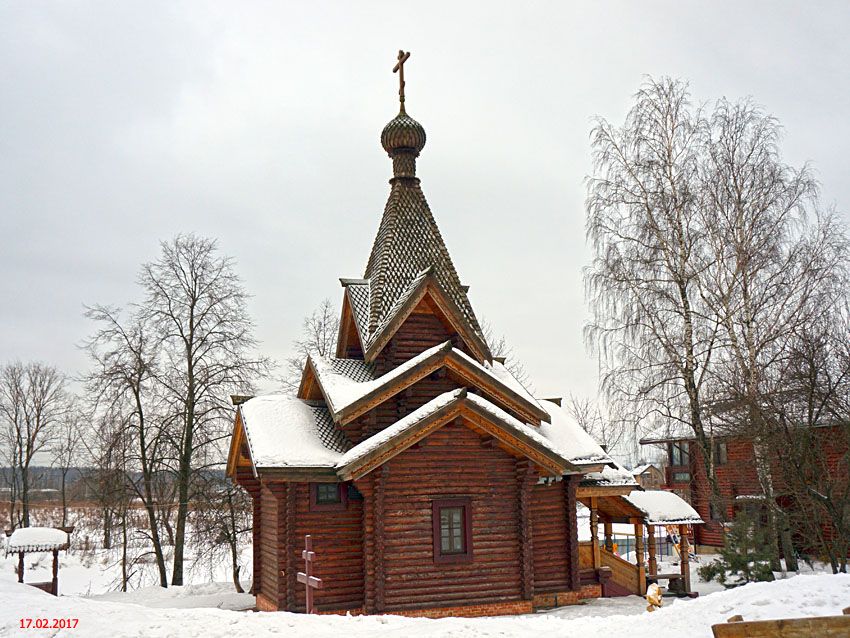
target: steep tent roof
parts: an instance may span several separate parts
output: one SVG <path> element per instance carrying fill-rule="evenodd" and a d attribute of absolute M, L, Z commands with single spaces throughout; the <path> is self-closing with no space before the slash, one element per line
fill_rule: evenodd
<path fill-rule="evenodd" d="M 443 291 L 457 306 L 473 331 L 483 340 L 482 332 L 436 223 L 417 179 L 413 180 L 393 180 L 391 191 L 364 275 L 370 281 L 369 324 L 370 335 L 378 332 L 381 326 L 392 317 L 393 311 L 414 288 L 417 279 L 423 277 L 423 272 L 430 269 Z"/>
<path fill-rule="evenodd" d="M 484 360 L 491 358 L 483 333 L 467 296 L 468 287 L 462 284 L 422 190 L 415 171 L 416 159 L 425 145 L 426 137 L 423 127 L 407 114 L 402 103 L 400 113 L 388 123 L 381 135 L 382 146 L 393 160 L 393 175 L 390 192 L 362 279 L 342 279 L 366 359 L 370 361 L 376 354 L 371 347 L 380 350 L 382 333 L 393 329 L 393 320 L 404 310 L 410 299 L 421 293 L 425 280 L 431 278 L 433 287 L 448 299 L 449 314 L 457 314 L 463 326 L 462 336 L 474 342 L 472 350 Z"/>

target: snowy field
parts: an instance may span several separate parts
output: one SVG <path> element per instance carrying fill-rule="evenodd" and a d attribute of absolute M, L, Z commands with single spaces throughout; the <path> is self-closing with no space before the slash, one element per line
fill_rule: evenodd
<path fill-rule="evenodd" d="M 116 636 L 161 638 L 173 636 L 215 638 L 300 635 L 332 638 L 403 637 L 407 636 L 510 637 L 558 636 L 651 638 L 711 636 L 710 624 L 724 622 L 730 615 L 741 614 L 748 620 L 839 614 L 850 602 L 850 575 L 804 575 L 770 583 L 755 583 L 733 590 L 712 593 L 693 600 L 665 600 L 665 607 L 651 614 L 645 611 L 645 601 L 636 597 L 600 600 L 526 616 L 473 619 L 454 618 L 437 620 L 403 618 L 395 616 L 351 617 L 232 611 L 252 602 L 251 596 L 234 594 L 232 584 L 193 585 L 165 590 L 155 587 L 124 593 L 117 592 L 91 597 L 66 595 L 56 598 L 31 587 L 18 584 L 9 568 L 0 572 L 0 636 L 79 636 L 105 638 Z M 76 629 L 21 629 L 21 619 L 76 619 Z"/>

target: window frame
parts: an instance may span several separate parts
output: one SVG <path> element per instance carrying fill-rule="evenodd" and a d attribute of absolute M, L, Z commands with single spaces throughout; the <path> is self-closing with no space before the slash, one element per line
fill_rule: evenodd
<path fill-rule="evenodd" d="M 715 442 L 715 465 L 720 466 L 728 464 L 728 445 L 726 441 L 722 440 Z"/>
<path fill-rule="evenodd" d="M 470 497 L 439 498 L 432 501 L 433 551 L 435 563 L 460 563 L 471 562 L 473 558 L 472 531 L 472 501 Z M 463 508 L 463 533 L 464 551 L 456 553 L 443 553 L 441 545 L 441 511 L 445 508 Z"/>
<path fill-rule="evenodd" d="M 690 447 L 688 441 L 673 441 L 670 443 L 669 454 L 669 465 L 672 467 L 688 467 L 690 464 Z M 676 452 L 678 452 L 678 460 L 676 457 Z"/>
<path fill-rule="evenodd" d="M 347 484 L 342 482 L 336 483 L 337 491 L 339 499 L 337 502 L 329 503 L 322 503 L 318 502 L 318 487 L 320 483 L 310 483 L 310 511 L 341 511 L 347 509 L 348 501 L 348 493 Z M 321 483 L 323 485 L 331 485 L 335 483 Z"/>

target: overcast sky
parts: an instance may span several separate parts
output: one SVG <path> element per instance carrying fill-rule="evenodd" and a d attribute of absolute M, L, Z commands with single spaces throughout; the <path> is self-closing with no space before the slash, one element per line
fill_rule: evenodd
<path fill-rule="evenodd" d="M 510 340 L 543 395 L 596 392 L 596 366 L 583 345 L 582 326 L 587 317 L 580 271 L 590 257 L 584 241 L 584 178 L 590 173 L 588 132 L 595 114 L 620 123 L 645 73 L 689 79 L 696 101 L 751 95 L 784 123 L 786 161 L 812 163 L 821 181 L 825 201 L 850 210 L 850 43 L 850 3 L 540 2 L 197 2 L 38 2 L 21 0 L 0 5 L 0 362 L 16 358 L 48 361 L 75 375 L 87 364 L 77 346 L 92 329 L 82 315 L 84 303 L 126 304 L 138 297 L 135 279 L 141 263 L 158 255 L 158 241 L 185 231 L 218 238 L 223 252 L 234 257 L 252 299 L 250 309 L 264 353 L 282 361 L 306 314 L 328 296 L 338 305 L 342 292 L 337 277 L 361 277 L 388 192 L 392 165 L 378 144 L 381 127 L 397 113 L 397 77 L 390 72 L 399 48 L 413 51 L 406 69 L 408 111 L 425 126 L 429 140 L 417 165 L 423 188 L 477 312 Z"/>

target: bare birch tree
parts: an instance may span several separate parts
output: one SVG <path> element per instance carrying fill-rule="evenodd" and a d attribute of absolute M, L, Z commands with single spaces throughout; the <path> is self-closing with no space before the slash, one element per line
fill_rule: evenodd
<path fill-rule="evenodd" d="M 172 467 L 177 488 L 177 509 L 174 533 L 174 556 L 171 585 L 183 585 L 186 524 L 195 473 L 203 469 L 196 460 L 206 458 L 199 452 L 209 445 L 216 445 L 230 434 L 232 411 L 228 398 L 229 394 L 249 391 L 258 377 L 268 372 L 269 360 L 251 354 L 256 342 L 252 334 L 253 324 L 248 315 L 246 305 L 248 297 L 236 272 L 232 258 L 219 255 L 216 241 L 191 235 L 182 235 L 161 244 L 161 257 L 143 267 L 139 282 L 146 294 L 144 305 L 145 316 L 158 336 L 161 350 L 162 364 L 158 381 L 162 388 L 170 423 L 173 452 Z"/>
<path fill-rule="evenodd" d="M 720 324 L 719 343 L 724 359 L 715 378 L 722 396 L 743 409 L 731 412 L 743 418 L 737 427 L 745 427 L 754 442 L 757 473 L 764 493 L 770 527 L 779 540 L 787 562 L 793 563 L 790 529 L 776 499 L 769 442 L 773 434 L 772 420 L 763 412 L 771 397 L 783 391 L 782 371 L 798 331 L 815 322 L 824 307 L 831 307 L 838 287 L 832 284 L 846 258 L 846 246 L 831 215 L 820 215 L 817 209 L 817 185 L 805 166 L 799 170 L 782 163 L 779 149 L 780 129 L 778 122 L 747 100 L 734 103 L 720 99 L 712 115 L 703 168 L 703 200 L 699 210 L 712 258 L 707 272 L 704 297 Z M 776 554 L 773 568 L 781 568 Z"/>
<path fill-rule="evenodd" d="M 703 459 L 714 494 L 718 492 L 712 465 L 711 433 L 706 422 L 705 395 L 716 335 L 716 321 L 703 311 L 701 276 L 706 266 L 704 231 L 699 222 L 699 168 L 706 127 L 700 110 L 691 106 L 687 84 L 665 78 L 659 81 L 648 80 L 635 96 L 635 103 L 620 129 L 599 118 L 591 133 L 595 174 L 588 182 L 587 235 L 593 249 L 593 260 L 585 273 L 586 290 L 593 316 L 585 332 L 589 344 L 600 356 L 603 387 L 610 401 L 619 406 L 634 424 L 659 417 L 693 434 Z"/>

